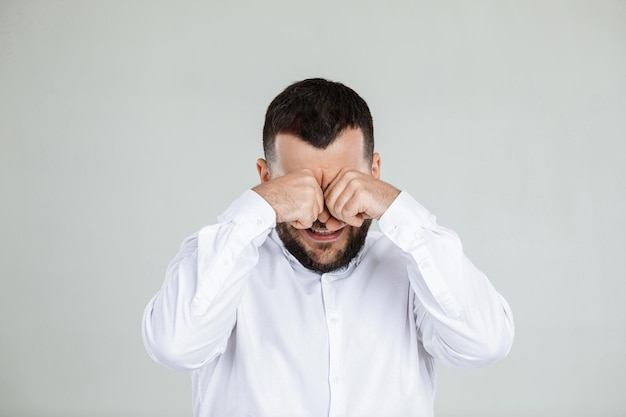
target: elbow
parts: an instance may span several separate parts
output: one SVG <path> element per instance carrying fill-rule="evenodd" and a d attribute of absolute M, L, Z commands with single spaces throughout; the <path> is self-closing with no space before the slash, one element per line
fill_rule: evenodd
<path fill-rule="evenodd" d="M 161 339 L 157 340 L 151 337 L 146 338 L 144 333 L 144 345 L 150 357 L 156 362 L 168 368 L 175 370 L 190 370 L 194 368 L 194 365 L 183 351 L 173 343 Z"/>
<path fill-rule="evenodd" d="M 490 365 L 506 357 L 509 353 L 513 344 L 515 330 L 513 318 L 511 310 L 506 303 L 503 309 L 497 314 L 483 316 L 478 325 L 468 332 L 466 339 L 468 347 L 464 364 L 461 366 L 472 367 L 482 367 Z"/>
<path fill-rule="evenodd" d="M 199 361 L 191 354 L 172 343 L 145 343 L 146 348 L 151 358 L 161 365 L 174 370 L 192 370 L 201 367 L 204 363 L 204 361 Z"/>
<path fill-rule="evenodd" d="M 219 346 L 213 346 L 201 345 L 192 337 L 187 337 L 179 332 L 170 332 L 163 328 L 154 325 L 148 316 L 144 319 L 142 333 L 144 345 L 150 357 L 158 363 L 168 368 L 176 370 L 192 370 L 200 368 L 224 351 Z"/>
<path fill-rule="evenodd" d="M 478 332 L 471 337 L 466 339 L 467 343 L 467 347 L 462 356 L 462 361 L 459 365 L 461 366 L 475 368 L 488 366 L 506 357 L 511 350 L 514 338 L 514 329 L 512 321 L 505 320 L 498 326 Z"/>
<path fill-rule="evenodd" d="M 163 337 L 155 338 L 144 332 L 144 345 L 150 357 L 158 363 L 171 369 L 176 370 L 192 370 L 197 369 L 205 365 L 220 354 L 223 353 L 223 349 L 217 348 L 211 349 L 206 347 L 198 348 L 186 343 L 181 343 L 175 338 L 169 338 Z M 214 354 L 206 353 L 211 351 L 215 352 Z"/>
<path fill-rule="evenodd" d="M 473 354 L 468 356 L 468 361 L 466 362 L 466 366 L 471 367 L 483 367 L 488 366 L 506 357 L 510 351 L 513 341 L 513 334 L 501 334 L 499 335 L 492 335 L 479 343 L 477 341 Z"/>
<path fill-rule="evenodd" d="M 507 335 L 501 336 L 490 335 L 491 336 L 473 340 L 465 340 L 461 347 L 455 348 L 447 345 L 444 349 L 445 354 L 440 359 L 452 366 L 463 368 L 478 368 L 488 366 L 502 359 L 508 355 L 512 345 L 512 336 Z"/>
<path fill-rule="evenodd" d="M 510 351 L 512 347 L 514 336 L 514 328 L 512 320 L 507 316 L 505 320 L 499 322 L 497 326 L 487 326 L 476 329 L 471 329 L 467 328 L 463 331 L 453 334 L 449 334 L 447 338 L 438 337 L 439 348 L 437 351 L 441 352 L 440 359 L 452 366 L 466 368 L 476 368 L 488 366 L 506 357 Z"/>

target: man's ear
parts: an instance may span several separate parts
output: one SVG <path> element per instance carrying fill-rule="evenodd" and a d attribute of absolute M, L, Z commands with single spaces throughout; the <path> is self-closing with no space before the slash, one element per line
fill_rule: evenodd
<path fill-rule="evenodd" d="M 373 153 L 372 160 L 372 176 L 377 179 L 380 179 L 380 162 L 381 164 L 380 155 L 377 153 Z"/>
<path fill-rule="evenodd" d="M 261 183 L 264 183 L 270 180 L 270 173 L 268 164 L 266 160 L 262 158 L 258 158 L 256 164 L 257 170 Z"/>

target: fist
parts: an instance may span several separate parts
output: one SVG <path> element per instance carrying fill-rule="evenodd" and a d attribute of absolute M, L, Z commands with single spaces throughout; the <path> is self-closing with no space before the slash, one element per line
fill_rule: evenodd
<path fill-rule="evenodd" d="M 324 198 L 327 209 L 333 217 L 352 226 L 360 227 L 365 219 L 379 219 L 399 194 L 400 190 L 370 175 L 357 170 L 342 169 L 325 190 Z"/>
<path fill-rule="evenodd" d="M 310 228 L 324 210 L 324 196 L 321 188 L 310 169 L 302 169 L 268 180 L 252 189 L 263 197 L 272 207 L 276 214 L 276 219 L 278 223 L 286 222 L 299 229 L 305 229 Z"/>

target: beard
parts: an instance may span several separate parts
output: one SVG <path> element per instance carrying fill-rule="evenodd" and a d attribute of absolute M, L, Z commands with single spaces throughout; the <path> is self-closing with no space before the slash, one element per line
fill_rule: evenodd
<path fill-rule="evenodd" d="M 297 229 L 287 223 L 279 223 L 277 226 L 277 232 L 285 247 L 304 267 L 313 271 L 321 273 L 332 272 L 348 265 L 354 257 L 356 257 L 364 245 L 371 222 L 371 219 L 366 219 L 360 227 L 346 226 L 349 229 L 343 233 L 349 233 L 347 240 L 342 247 L 334 247 L 334 242 L 316 244 L 314 248 L 307 249 L 307 245 L 303 240 L 299 233 L 299 229 Z M 317 228 L 324 228 L 324 224 L 318 221 L 313 226 Z"/>

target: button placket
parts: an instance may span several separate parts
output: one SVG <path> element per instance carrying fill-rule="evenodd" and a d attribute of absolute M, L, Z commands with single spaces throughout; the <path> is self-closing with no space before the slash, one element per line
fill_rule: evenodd
<path fill-rule="evenodd" d="M 336 297 L 338 283 L 334 281 L 328 276 L 322 276 L 322 291 L 324 299 L 324 304 L 329 340 L 329 373 L 330 403 L 329 416 L 333 417 L 337 417 L 345 415 L 345 392 L 344 375 L 343 352 L 343 321 L 337 303 Z"/>

